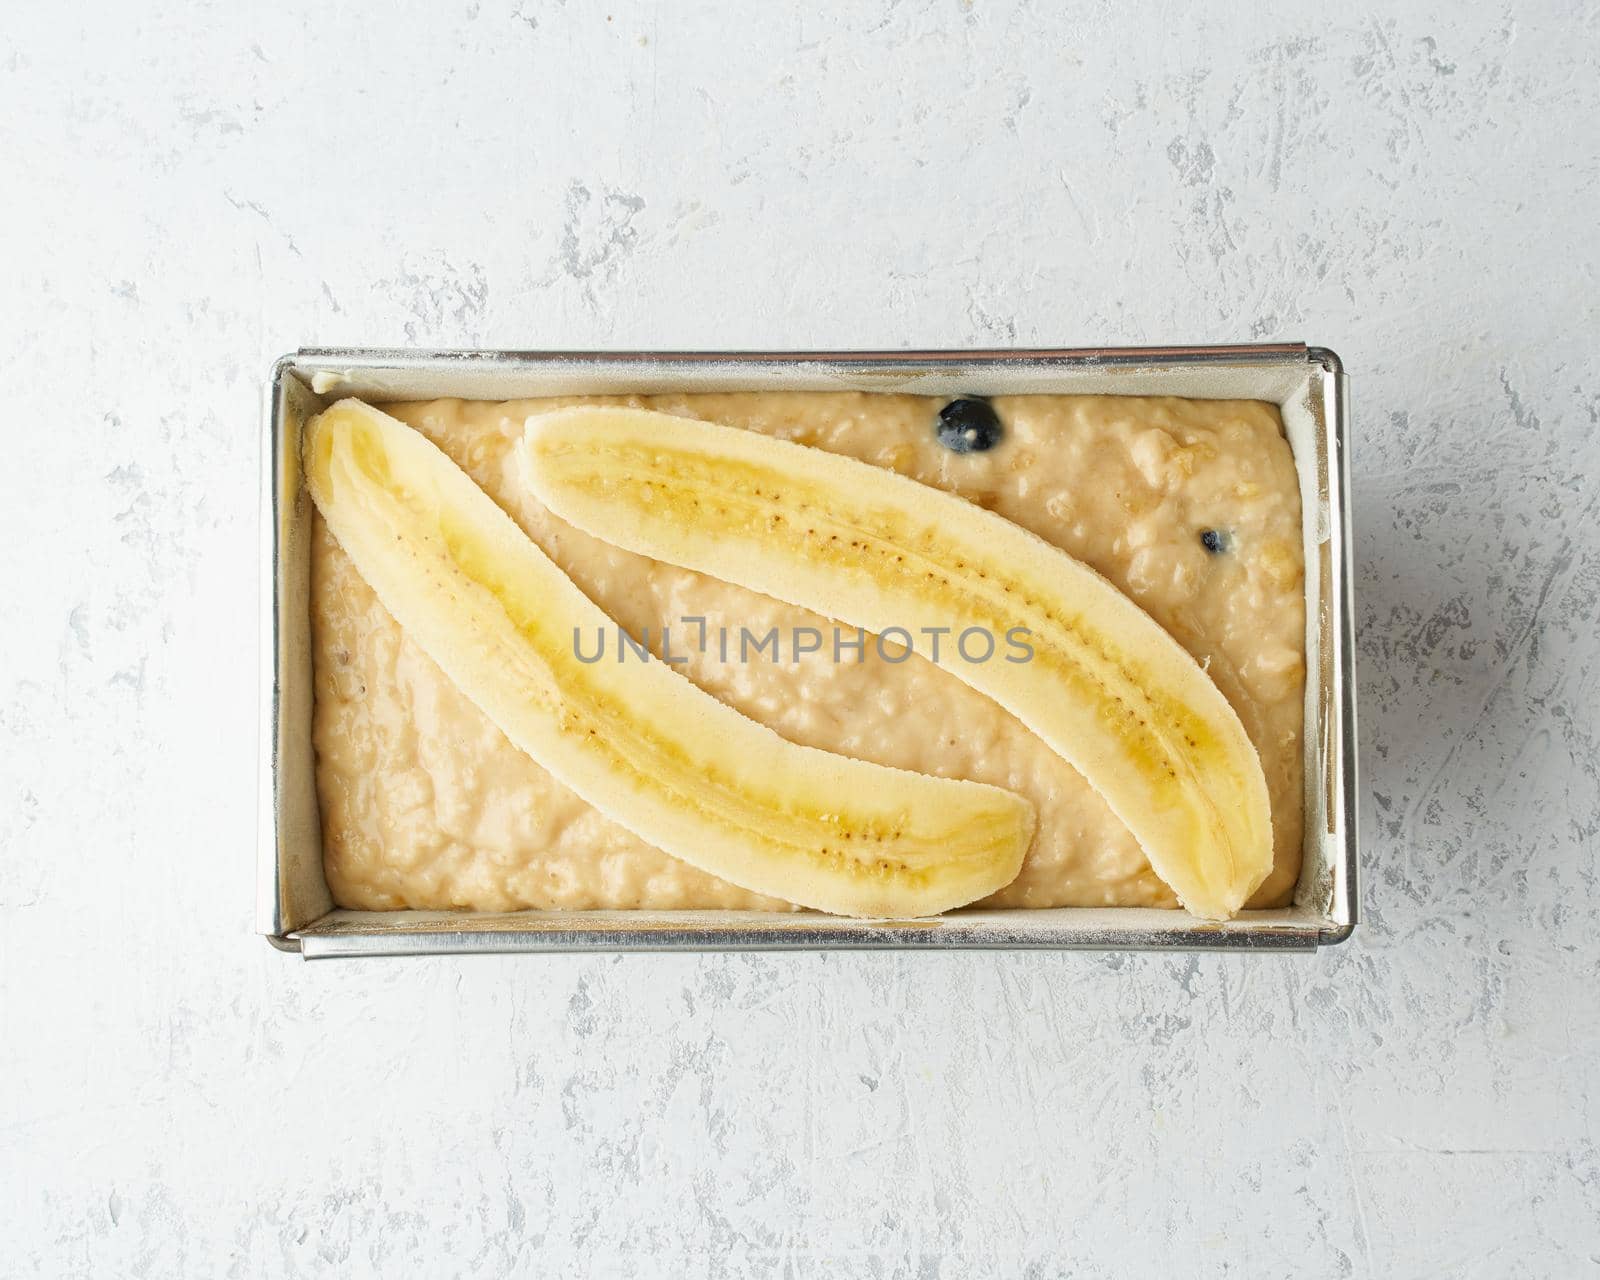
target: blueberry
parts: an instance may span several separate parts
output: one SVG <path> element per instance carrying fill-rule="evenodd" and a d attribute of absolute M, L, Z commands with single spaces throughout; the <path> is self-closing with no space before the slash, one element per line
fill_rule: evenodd
<path fill-rule="evenodd" d="M 940 410 L 936 430 L 939 442 L 954 452 L 962 454 L 989 450 L 999 441 L 1003 433 L 1000 421 L 994 409 L 986 399 L 970 397 L 952 400 Z"/>
<path fill-rule="evenodd" d="M 1224 533 L 1211 529 L 1201 531 L 1200 538 L 1201 544 L 1208 553 L 1218 554 L 1226 550 L 1228 546 L 1228 539 Z"/>

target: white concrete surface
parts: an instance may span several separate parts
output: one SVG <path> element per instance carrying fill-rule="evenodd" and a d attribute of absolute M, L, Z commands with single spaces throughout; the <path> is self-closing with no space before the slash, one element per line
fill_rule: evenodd
<path fill-rule="evenodd" d="M 0 440 L 0 1230 L 6 1275 L 231 1275 L 1576 1276 L 1600 1266 L 1600 943 L 1596 939 L 1599 382 L 1596 341 L 1600 9 L 1573 1 L 1216 6 L 935 0 L 843 6 L 534 3 L 160 3 L 8 5 L 0 16 Z M 296 344 L 677 347 L 1133 343 L 1276 338 L 1331 344 L 1354 373 L 1368 923 L 1347 947 L 1301 959 L 973 955 L 583 957 L 304 964 L 249 936 L 254 804 L 257 400 L 271 358 Z"/>

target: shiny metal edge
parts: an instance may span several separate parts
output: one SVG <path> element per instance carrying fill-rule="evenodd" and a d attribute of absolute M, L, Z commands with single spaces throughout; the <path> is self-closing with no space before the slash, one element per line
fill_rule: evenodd
<path fill-rule="evenodd" d="M 294 937 L 306 958 L 618 950 L 678 951 L 689 950 L 795 951 L 816 949 L 887 950 L 984 949 L 988 950 L 1311 951 L 1319 944 L 1320 926 L 1294 919 L 1289 911 L 1252 913 L 1252 919 L 1215 925 L 1184 916 L 1176 929 L 1170 911 L 1130 909 L 1061 909 L 1071 921 L 1030 920 L 1055 913 L 1006 911 L 964 912 L 922 921 L 857 921 L 808 912 L 777 916 L 751 912 L 652 912 L 642 924 L 636 912 L 524 913 L 509 917 L 416 913 L 426 918 L 427 931 L 383 918 L 397 914 L 337 911 Z"/>
<path fill-rule="evenodd" d="M 275 362 L 269 382 L 263 437 L 263 642 L 261 800 L 257 928 L 274 947 L 311 958 L 596 950 L 1001 949 L 1302 951 L 1347 940 L 1358 921 L 1353 593 L 1349 506 L 1348 381 L 1339 358 L 1329 350 L 1296 343 L 1247 346 L 807 353 L 418 351 L 338 348 L 306 349 Z M 1240 365 L 1308 368 L 1324 426 L 1319 446 L 1326 454 L 1326 505 L 1331 561 L 1327 584 L 1334 690 L 1328 733 L 1337 776 L 1332 782 L 1330 885 L 1324 908 L 1312 912 L 1299 902 L 1284 912 L 1252 912 L 1220 927 L 1179 914 L 1126 908 L 958 913 L 933 922 L 848 921 L 807 913 L 762 920 L 729 920 L 729 913 L 530 913 L 493 917 L 417 912 L 371 914 L 332 909 L 302 923 L 285 910 L 286 825 L 283 813 L 285 623 L 283 614 L 284 514 L 297 498 L 284 492 L 284 379 L 293 379 L 309 392 L 310 374 L 325 370 L 451 373 L 471 366 L 521 370 L 689 370 L 717 365 L 754 372 L 825 366 L 837 373 L 884 371 L 960 372 L 984 364 L 1003 368 L 1157 370 Z"/>
<path fill-rule="evenodd" d="M 281 949 L 298 949 L 291 936 L 294 929 L 333 910 L 332 898 L 321 875 L 320 826 L 310 759 L 309 727 L 312 697 L 309 612 L 309 511 L 298 472 L 300 422 L 314 403 L 311 393 L 293 373 L 296 357 L 284 357 L 274 365 L 267 392 L 261 448 L 263 487 L 261 519 L 261 699 L 258 756 L 258 804 L 257 929 Z"/>
<path fill-rule="evenodd" d="M 256 930 L 281 950 L 299 950 L 286 936 L 291 924 L 284 915 L 279 869 L 282 840 L 278 786 L 280 773 L 281 667 L 279 638 L 284 630 L 280 607 L 280 509 L 279 441 L 283 427 L 279 405 L 282 382 L 290 373 L 295 357 L 283 356 L 274 363 L 264 393 L 259 465 L 261 474 L 259 563 L 260 623 L 258 660 L 260 665 L 259 737 L 258 741 Z"/>
<path fill-rule="evenodd" d="M 771 365 L 845 365 L 861 367 L 918 367 L 932 363 L 951 365 L 1009 363 L 1121 366 L 1155 363 L 1258 363 L 1266 359 L 1303 363 L 1312 349 L 1299 343 L 1097 348 L 852 350 L 791 352 L 751 351 L 687 351 L 509 350 L 443 349 L 424 351 L 401 348 L 303 348 L 287 359 L 368 368 L 412 367 L 472 364 L 612 363 L 630 366 L 748 364 Z"/>
<path fill-rule="evenodd" d="M 1322 389 L 1330 459 L 1329 542 L 1334 559 L 1330 579 L 1335 598 L 1333 604 L 1334 673 L 1337 701 L 1335 732 L 1338 804 L 1337 855 L 1327 924 L 1320 933 L 1319 946 L 1337 945 L 1349 940 L 1360 921 L 1359 794 L 1356 643 L 1355 638 L 1353 519 L 1351 501 L 1349 380 L 1341 358 L 1329 348 L 1310 347 L 1307 358 L 1323 370 Z"/>

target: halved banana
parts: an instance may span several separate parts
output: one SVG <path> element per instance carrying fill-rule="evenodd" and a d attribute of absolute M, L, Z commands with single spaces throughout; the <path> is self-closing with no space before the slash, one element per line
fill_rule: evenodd
<path fill-rule="evenodd" d="M 1029 801 L 1001 788 L 886 768 L 791 743 L 718 701 L 656 659 L 580 663 L 576 638 L 613 624 L 448 456 L 412 428 L 356 400 L 343 400 L 309 423 L 303 447 L 309 491 L 336 538 L 397 622 L 509 739 L 600 811 L 666 852 L 742 887 L 831 912 L 865 916 L 921 916 L 964 905 L 1012 881 L 1031 840 L 1035 818 Z"/>
<path fill-rule="evenodd" d="M 1008 709 L 1086 777 L 1138 839 L 1154 869 L 1192 913 L 1220 920 L 1236 913 L 1270 870 L 1273 856 L 1268 791 L 1259 759 L 1234 710 L 1190 655 L 1128 598 L 1088 567 L 1008 520 L 938 490 L 865 463 L 734 428 L 642 410 L 588 406 L 529 418 L 521 451 L 526 477 L 536 495 L 556 514 L 595 536 L 644 555 L 704 572 L 870 631 L 899 637 Z"/>

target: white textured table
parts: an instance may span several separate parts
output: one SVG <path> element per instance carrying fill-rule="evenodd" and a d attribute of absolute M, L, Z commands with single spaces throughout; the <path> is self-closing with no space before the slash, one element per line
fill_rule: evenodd
<path fill-rule="evenodd" d="M 1596 350 L 1599 12 L 1592 4 L 1265 6 L 1175 29 L 1158 4 L 890 3 L 838 17 L 758 6 L 408 3 L 362 19 L 304 4 L 9 5 L 0 20 L 0 329 L 7 453 L 0 474 L 0 1228 L 7 1275 L 556 1274 L 1123 1275 L 1579 1275 L 1600 1258 L 1600 943 L 1596 940 L 1599 378 Z M 599 956 L 302 964 L 249 935 L 254 816 L 257 400 L 271 357 L 298 344 L 763 347 L 1148 343 L 1279 338 L 1333 345 L 1354 373 L 1367 924 L 1346 947 L 1305 958 L 988 955 Z"/>

